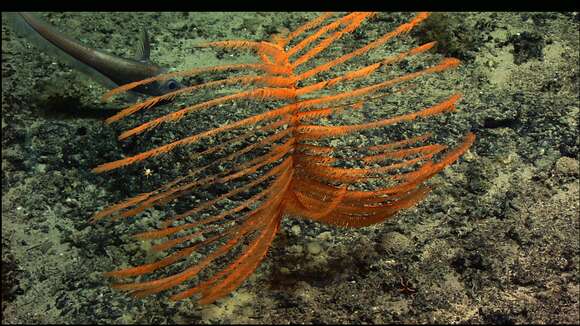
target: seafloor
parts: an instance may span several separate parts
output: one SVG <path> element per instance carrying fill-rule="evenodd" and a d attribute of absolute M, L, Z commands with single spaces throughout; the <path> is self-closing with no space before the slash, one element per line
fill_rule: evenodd
<path fill-rule="evenodd" d="M 262 265 L 238 290 L 213 304 L 199 307 L 193 299 L 170 303 L 164 294 L 138 299 L 111 289 L 102 274 L 143 254 L 139 243 L 130 239 L 127 223 L 89 225 L 88 220 L 94 212 L 148 186 L 152 180 L 138 173 L 94 175 L 91 168 L 133 151 L 115 140 L 120 130 L 102 123 L 121 104 L 99 102 L 105 89 L 36 49 L 12 32 L 2 15 L 2 324 L 82 323 L 274 323 L 579 323 L 579 135 L 579 13 L 437 13 L 418 30 L 393 43 L 400 46 L 438 40 L 439 48 L 429 57 L 452 56 L 462 59 L 462 66 L 415 86 L 415 91 L 431 94 L 458 91 L 464 94 L 457 111 L 427 126 L 450 143 L 470 129 L 477 134 L 476 143 L 464 157 L 429 182 L 434 189 L 426 200 L 379 225 L 360 229 L 337 228 L 288 217 Z M 122 56 L 132 57 L 140 29 L 147 28 L 152 38 L 152 59 L 160 64 L 180 69 L 246 60 L 223 52 L 194 48 L 195 42 L 231 39 L 264 40 L 285 29 L 292 29 L 316 15 L 312 13 L 50 13 L 38 15 L 57 28 L 87 45 Z M 343 38 L 341 47 L 350 51 L 410 18 L 409 14 L 381 13 L 355 34 Z M 162 206 L 144 214 L 150 219 L 163 214 Z M 394 48 L 392 44 L 374 55 L 379 57 Z"/>

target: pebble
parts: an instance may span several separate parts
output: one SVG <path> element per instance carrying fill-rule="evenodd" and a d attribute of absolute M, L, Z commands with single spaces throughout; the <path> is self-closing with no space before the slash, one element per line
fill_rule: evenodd
<path fill-rule="evenodd" d="M 332 237 L 332 233 L 330 231 L 326 231 L 321 233 L 317 236 L 317 240 L 318 239 L 322 241 L 327 241 L 331 239 Z"/>
<path fill-rule="evenodd" d="M 311 242 L 307 244 L 307 250 L 310 254 L 315 255 L 319 255 L 322 250 L 322 249 L 321 245 L 317 242 Z"/>
<path fill-rule="evenodd" d="M 300 226 L 296 224 L 291 227 L 291 232 L 294 234 L 292 235 L 299 236 L 301 234 L 301 230 Z"/>
<path fill-rule="evenodd" d="M 391 252 L 396 253 L 400 253 L 405 252 L 409 250 L 412 244 L 411 240 L 406 236 L 398 232 L 394 231 L 389 233 L 384 236 L 382 243 L 384 249 Z"/>
<path fill-rule="evenodd" d="M 572 158 L 568 157 L 562 157 L 557 160 L 555 165 L 555 169 L 558 174 L 573 176 L 574 175 L 578 175 L 579 171 L 579 162 L 576 160 Z"/>

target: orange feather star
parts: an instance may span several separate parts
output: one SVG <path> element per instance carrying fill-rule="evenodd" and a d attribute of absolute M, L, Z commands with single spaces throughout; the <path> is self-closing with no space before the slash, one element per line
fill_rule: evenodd
<path fill-rule="evenodd" d="M 352 13 L 340 17 L 324 14 L 287 34 L 274 37 L 272 42 L 238 41 L 205 42 L 202 47 L 252 51 L 259 59 L 259 63 L 223 65 L 166 74 L 122 86 L 107 93 L 105 99 L 144 84 L 171 77 L 221 73 L 246 73 L 190 86 L 134 104 L 108 119 L 106 123 L 114 123 L 138 112 L 149 111 L 159 103 L 203 90 L 236 86 L 244 88 L 222 96 L 189 105 L 141 124 L 122 133 L 118 139 L 126 139 L 206 110 L 233 103 L 259 101 L 284 102 L 266 111 L 179 139 L 123 159 L 99 165 L 92 171 L 102 173 L 165 155 L 179 148 L 198 144 L 210 138 L 220 137 L 220 143 L 195 154 L 195 159 L 226 153 L 149 192 L 142 193 L 96 213 L 92 218 L 93 222 L 109 217 L 131 217 L 150 208 L 183 199 L 198 190 L 221 184 L 230 190 L 179 214 L 170 216 L 156 229 L 135 235 L 138 240 L 162 239 L 152 250 L 167 253 L 165 257 L 154 262 L 106 273 L 110 277 L 121 278 L 141 276 L 172 266 L 196 253 L 205 252 L 196 264 L 186 264 L 180 272 L 145 281 L 114 284 L 114 288 L 130 292 L 139 297 L 171 289 L 197 277 L 198 283 L 171 296 L 171 300 L 180 300 L 199 293 L 201 304 L 211 303 L 239 287 L 261 263 L 279 229 L 282 218 L 288 215 L 344 227 L 361 227 L 378 223 L 421 200 L 429 191 L 424 182 L 457 160 L 474 142 L 475 136 L 470 132 L 456 148 L 446 151 L 445 145 L 425 144 L 431 133 L 380 145 L 354 147 L 323 145 L 324 141 L 363 131 L 434 116 L 455 110 L 460 94 L 453 94 L 433 106 L 371 122 L 346 125 L 328 125 L 319 123 L 335 116 L 364 109 L 365 105 L 386 95 L 380 92 L 428 74 L 439 73 L 459 65 L 459 59 L 447 58 L 433 66 L 370 85 L 333 92 L 332 88 L 363 80 L 380 69 L 427 51 L 436 44 L 431 42 L 380 60 L 364 67 L 314 82 L 308 80 L 362 55 L 411 30 L 427 18 L 428 13 L 420 13 L 394 30 L 359 48 L 334 59 L 317 64 L 311 62 L 341 37 L 358 29 L 374 13 Z M 235 199 L 241 195 L 246 196 L 232 208 L 202 217 L 201 212 L 214 209 L 216 204 Z M 344 168 L 344 151 L 357 158 L 351 160 L 359 168 Z M 228 263 L 216 272 L 211 272 L 210 266 L 229 256 Z M 384 180 L 386 185 L 366 190 L 373 179 Z M 237 250 L 239 254 L 233 258 L 231 253 Z"/>

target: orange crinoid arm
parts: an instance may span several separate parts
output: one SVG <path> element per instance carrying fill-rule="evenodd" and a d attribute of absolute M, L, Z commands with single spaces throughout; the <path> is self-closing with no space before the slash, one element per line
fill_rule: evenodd
<path fill-rule="evenodd" d="M 256 55 L 256 62 L 213 66 L 166 74 L 122 86 L 106 94 L 106 98 L 144 84 L 177 76 L 198 76 L 205 81 L 133 104 L 108 119 L 106 123 L 118 123 L 130 116 L 145 115 L 149 120 L 130 127 L 119 135 L 119 140 L 136 139 L 138 135 L 154 133 L 170 126 L 179 136 L 159 144 L 159 139 L 167 139 L 167 135 L 157 138 L 155 146 L 136 154 L 97 166 L 93 171 L 97 173 L 166 160 L 183 171 L 153 188 L 95 213 L 91 221 L 137 217 L 149 208 L 166 206 L 171 208 L 157 227 L 135 235 L 136 239 L 154 241 L 152 250 L 163 254 L 158 260 L 110 272 L 108 276 L 120 279 L 140 277 L 138 281 L 113 284 L 114 288 L 130 292 L 139 297 L 177 288 L 170 299 L 178 300 L 197 295 L 201 304 L 213 302 L 239 287 L 259 265 L 266 255 L 284 216 L 295 216 L 344 227 L 361 227 L 378 223 L 421 200 L 430 191 L 424 182 L 460 158 L 474 142 L 475 136 L 471 132 L 454 148 L 430 142 L 431 132 L 367 146 L 349 146 L 339 140 L 371 130 L 386 130 L 389 126 L 409 124 L 454 111 L 462 95 L 451 92 L 425 106 L 391 114 L 359 123 L 336 122 L 338 118 L 358 114 L 374 108 L 374 114 L 382 113 L 375 104 L 387 96 L 412 90 L 411 81 L 457 67 L 461 63 L 455 58 L 445 58 L 436 63 L 425 64 L 422 69 L 381 78 L 385 71 L 395 71 L 397 64 L 420 57 L 434 46 L 434 42 L 404 49 L 390 55 L 360 65 L 353 62 L 407 33 L 429 17 L 428 13 L 420 13 L 376 39 L 335 55 L 337 42 L 367 25 L 375 13 L 354 13 L 343 15 L 325 13 L 285 35 L 277 35 L 271 42 L 238 40 L 210 42 L 198 46 L 236 51 L 250 51 Z M 209 113 L 212 121 L 223 112 L 228 118 L 211 127 L 203 129 L 204 121 L 195 122 L 196 115 Z M 168 114 L 166 105 L 157 113 L 160 104 L 168 100 L 182 104 Z M 231 111 L 236 106 L 244 107 L 242 117 Z"/>

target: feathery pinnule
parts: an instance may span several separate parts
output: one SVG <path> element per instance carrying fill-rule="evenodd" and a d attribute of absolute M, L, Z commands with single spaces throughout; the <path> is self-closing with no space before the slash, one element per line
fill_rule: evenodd
<path fill-rule="evenodd" d="M 105 121 L 109 124 L 151 109 L 167 100 L 172 100 L 204 90 L 223 88 L 227 93 L 204 101 L 192 103 L 120 133 L 119 140 L 127 139 L 206 110 L 228 110 L 227 104 L 245 102 L 259 107 L 267 103 L 282 103 L 268 110 L 175 140 L 129 157 L 97 166 L 93 171 L 99 173 L 117 169 L 167 154 L 177 148 L 193 145 L 211 137 L 219 137 L 221 142 L 196 153 L 191 160 L 197 164 L 211 155 L 219 156 L 194 166 L 189 171 L 151 191 L 144 192 L 94 214 L 92 222 L 107 218 L 133 217 L 151 207 L 165 205 L 175 200 L 182 201 L 193 193 L 218 185 L 226 185 L 226 190 L 181 212 L 167 216 L 156 229 L 135 234 L 136 239 L 158 241 L 151 250 L 166 253 L 165 257 L 156 261 L 107 273 L 110 277 L 123 278 L 151 274 L 170 266 L 182 267 L 181 271 L 163 277 L 112 285 L 117 289 L 130 292 L 139 297 L 165 291 L 197 278 L 197 284 L 170 296 L 173 301 L 199 294 L 201 304 L 211 303 L 239 287 L 264 259 L 284 216 L 295 216 L 342 227 L 361 227 L 378 223 L 421 200 L 430 191 L 423 182 L 457 160 L 474 143 L 475 137 L 470 132 L 457 147 L 448 151 L 446 145 L 425 143 L 432 137 L 430 133 L 388 143 L 354 147 L 323 144 L 323 140 L 430 117 L 454 111 L 461 95 L 455 92 L 434 105 L 378 120 L 355 124 L 320 124 L 322 120 L 363 110 L 367 104 L 389 95 L 386 91 L 397 92 L 396 86 L 427 75 L 439 73 L 458 66 L 460 60 L 447 58 L 432 66 L 375 83 L 357 87 L 349 86 L 355 81 L 361 82 L 386 67 L 424 53 L 435 46 L 435 42 L 427 43 L 384 58 L 362 67 L 339 73 L 331 78 L 319 78 L 321 73 L 329 71 L 368 52 L 409 31 L 427 18 L 429 13 L 420 13 L 410 20 L 367 44 L 333 59 L 321 56 L 328 48 L 347 34 L 359 29 L 374 13 L 352 13 L 340 17 L 327 12 L 284 35 L 276 35 L 271 42 L 240 40 L 207 42 L 198 46 L 250 51 L 256 54 L 258 63 L 221 65 L 165 74 L 122 86 L 105 94 L 104 99 L 145 84 L 171 77 L 231 73 L 236 75 L 207 81 L 133 104 Z M 237 203 L 232 207 L 214 213 L 216 205 L 229 201 Z M 194 265 L 185 262 L 195 252 L 202 257 Z M 363 187 L 373 180 L 381 180 L 383 186 Z M 215 272 L 216 261 L 226 261 L 225 265 Z M 344 151 L 354 155 L 349 158 L 341 158 Z M 356 167 L 343 167 L 342 161 Z"/>

